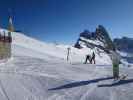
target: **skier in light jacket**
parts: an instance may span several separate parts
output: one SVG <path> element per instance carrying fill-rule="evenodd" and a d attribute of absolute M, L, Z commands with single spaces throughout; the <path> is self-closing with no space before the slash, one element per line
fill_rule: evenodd
<path fill-rule="evenodd" d="M 121 59 L 119 54 L 115 51 L 110 51 L 110 56 L 112 61 L 113 69 L 113 75 L 114 79 L 117 79 L 115 80 L 119 79 L 119 69 L 120 59 Z"/>

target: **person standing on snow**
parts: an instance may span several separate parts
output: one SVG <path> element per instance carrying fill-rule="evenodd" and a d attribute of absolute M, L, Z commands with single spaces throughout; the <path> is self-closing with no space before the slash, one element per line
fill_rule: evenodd
<path fill-rule="evenodd" d="M 91 65 L 93 60 L 94 65 L 96 63 L 95 60 L 95 54 L 93 50 L 91 61 Z"/>
<path fill-rule="evenodd" d="M 120 59 L 120 55 L 115 51 L 110 51 L 110 57 L 112 61 L 113 69 L 113 75 L 114 79 L 117 79 L 115 80 L 119 79 L 119 69 Z"/>
<path fill-rule="evenodd" d="M 86 56 L 85 64 L 86 64 L 88 60 L 89 60 L 90 64 L 91 63 L 90 60 L 91 58 L 89 54 L 87 55 Z"/>

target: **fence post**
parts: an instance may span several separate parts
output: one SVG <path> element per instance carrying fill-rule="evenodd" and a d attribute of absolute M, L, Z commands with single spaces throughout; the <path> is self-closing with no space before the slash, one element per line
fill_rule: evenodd
<path fill-rule="evenodd" d="M 67 61 L 69 61 L 70 49 L 70 47 L 68 47 L 67 50 Z"/>

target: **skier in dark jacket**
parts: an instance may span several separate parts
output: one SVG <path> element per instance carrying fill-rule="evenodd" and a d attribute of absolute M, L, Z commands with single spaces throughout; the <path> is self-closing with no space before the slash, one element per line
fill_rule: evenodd
<path fill-rule="evenodd" d="M 91 56 L 89 55 L 90 54 L 86 55 L 85 65 L 89 59 L 90 64 L 91 62 Z"/>
<path fill-rule="evenodd" d="M 94 52 L 92 53 L 91 64 L 94 63 L 95 64 L 96 63 L 95 60 L 95 53 Z"/>

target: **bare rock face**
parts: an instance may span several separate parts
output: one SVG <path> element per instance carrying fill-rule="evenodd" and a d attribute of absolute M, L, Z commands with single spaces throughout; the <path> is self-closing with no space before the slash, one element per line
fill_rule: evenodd
<path fill-rule="evenodd" d="M 95 31 L 96 32 L 91 32 L 87 30 L 86 30 L 81 33 L 80 34 L 79 38 L 76 43 L 75 46 L 75 47 L 80 49 L 84 47 L 93 48 L 97 47 L 98 48 L 103 50 L 107 52 L 109 50 L 115 50 L 115 48 L 114 44 L 111 39 L 107 31 L 102 25 L 98 25 L 98 26 Z"/>

